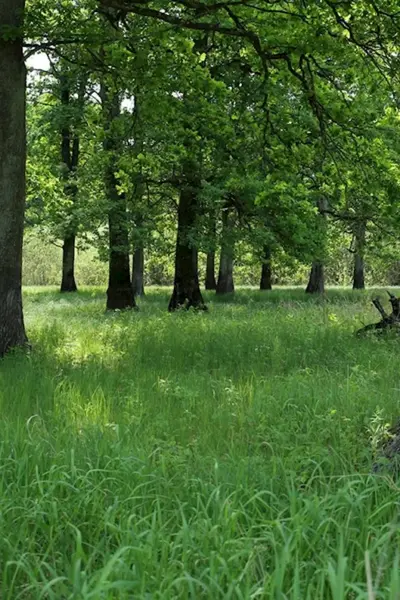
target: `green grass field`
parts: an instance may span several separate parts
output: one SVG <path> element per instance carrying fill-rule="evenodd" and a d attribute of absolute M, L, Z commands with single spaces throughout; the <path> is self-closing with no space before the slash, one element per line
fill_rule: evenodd
<path fill-rule="evenodd" d="M 380 317 L 370 305 L 371 294 L 331 289 L 323 302 L 308 297 L 300 290 L 277 290 L 267 294 L 241 289 L 229 303 L 211 297 L 209 314 L 167 314 L 168 289 L 149 291 L 138 312 L 105 314 L 104 292 L 87 289 L 75 296 L 61 296 L 49 288 L 25 290 L 26 322 L 33 350 L 29 355 L 15 354 L 0 362 L 0 538 L 1 600 L 36 599 L 72 600 L 123 599 L 291 599 L 295 600 L 400 599 L 399 544 L 400 540 L 399 487 L 391 477 L 370 475 L 375 449 L 385 425 L 400 416 L 399 339 L 357 339 L 352 333 L 359 327 Z"/>

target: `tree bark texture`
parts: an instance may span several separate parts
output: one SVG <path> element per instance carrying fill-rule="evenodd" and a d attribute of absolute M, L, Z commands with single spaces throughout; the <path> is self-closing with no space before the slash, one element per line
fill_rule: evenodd
<path fill-rule="evenodd" d="M 234 292 L 233 267 L 234 247 L 232 237 L 233 219 L 232 215 L 228 209 L 225 209 L 222 214 L 222 238 L 219 271 L 216 292 L 219 295 L 226 294 Z"/>
<path fill-rule="evenodd" d="M 0 357 L 15 347 L 26 345 L 27 341 L 23 318 L 21 286 L 22 282 L 22 253 L 25 195 L 26 137 L 25 117 L 26 113 L 25 99 L 26 73 L 23 55 L 23 39 L 0 39 Z M 0 5 L 0 23 L 2 27 L 15 29 L 21 27 L 25 5 L 25 0 L 1 0 Z"/>
<path fill-rule="evenodd" d="M 353 281 L 353 289 L 365 289 L 365 276 L 364 269 L 365 271 L 364 256 L 365 243 L 366 229 L 366 225 L 365 221 L 361 221 L 357 226 L 355 233 L 355 245 L 354 258 Z"/>
<path fill-rule="evenodd" d="M 76 292 L 77 288 L 75 280 L 75 239 L 76 241 L 75 235 L 64 236 L 63 248 L 62 267 L 62 275 L 61 292 Z"/>
<path fill-rule="evenodd" d="M 65 123 L 61 129 L 61 156 L 64 167 L 64 192 L 71 200 L 74 204 L 77 194 L 77 186 L 73 179 L 78 167 L 80 147 L 80 141 L 78 135 L 72 136 L 71 133 L 70 118 L 68 114 L 65 118 Z M 61 292 L 76 292 L 77 288 L 75 277 L 75 252 L 76 230 L 75 221 L 72 214 L 69 225 L 65 232 L 63 246 L 62 273 Z M 61 104 L 67 112 L 70 104 L 70 90 L 67 76 L 60 76 L 61 100 Z"/>
<path fill-rule="evenodd" d="M 110 90 L 104 81 L 101 86 L 101 95 L 105 129 L 105 137 L 103 143 L 104 150 L 107 154 L 107 163 L 105 169 L 104 180 L 108 203 L 109 247 L 109 280 L 107 294 L 107 310 L 121 310 L 136 307 L 134 295 L 131 283 L 129 253 L 130 248 L 126 198 L 124 194 L 118 192 L 118 181 L 115 174 L 117 167 L 117 162 L 119 143 L 115 129 L 115 123 L 120 115 L 120 101 L 119 94 Z"/>
<path fill-rule="evenodd" d="M 135 249 L 133 257 L 132 280 L 132 284 L 133 292 L 135 296 L 145 296 L 144 285 L 144 250 L 141 246 Z"/>
<path fill-rule="evenodd" d="M 400 330 L 399 326 L 400 322 L 400 298 L 395 297 L 392 293 L 388 291 L 389 296 L 392 309 L 392 314 L 387 314 L 383 307 L 379 298 L 372 299 L 372 302 L 382 317 L 381 321 L 377 323 L 367 325 L 356 332 L 357 335 L 363 335 L 371 331 L 378 333 L 382 333 L 393 328 L 398 334 Z"/>
<path fill-rule="evenodd" d="M 306 291 L 306 293 L 313 294 L 323 294 L 325 291 L 325 283 L 324 266 L 322 261 L 323 249 L 321 249 L 321 256 L 316 257 L 313 262 Z M 327 200 L 323 197 L 318 200 L 318 204 L 319 213 L 318 217 L 322 230 L 326 234 L 326 229 L 327 225 L 326 212 L 328 205 Z"/>
<path fill-rule="evenodd" d="M 318 261 L 314 261 L 311 270 L 308 284 L 306 289 L 306 293 L 312 294 L 319 293 L 321 294 L 325 292 L 325 288 L 324 267 L 322 262 Z"/>
<path fill-rule="evenodd" d="M 207 252 L 206 269 L 205 290 L 211 290 L 216 291 L 217 285 L 215 274 L 215 251 L 214 250 Z"/>
<path fill-rule="evenodd" d="M 189 308 L 193 307 L 198 309 L 207 310 L 200 290 L 198 272 L 198 254 L 190 239 L 190 235 L 194 228 L 197 216 L 198 206 L 198 186 L 195 181 L 189 179 L 182 188 L 180 194 L 178 212 L 178 225 L 175 264 L 175 272 L 173 293 L 169 305 L 169 311 L 173 311 L 179 308 Z"/>
<path fill-rule="evenodd" d="M 269 247 L 265 245 L 264 250 L 264 256 L 262 265 L 262 269 L 260 283 L 260 291 L 268 291 L 272 290 L 272 280 L 271 257 L 271 251 Z"/>

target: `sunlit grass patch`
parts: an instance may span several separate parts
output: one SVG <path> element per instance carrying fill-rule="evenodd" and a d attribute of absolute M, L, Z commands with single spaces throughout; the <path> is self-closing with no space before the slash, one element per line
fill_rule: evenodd
<path fill-rule="evenodd" d="M 302 290 L 275 290 L 272 294 L 240 289 L 227 304 L 208 294 L 209 313 L 167 313 L 168 289 L 152 290 L 140 302 L 141 312 L 105 314 L 104 291 L 89 288 L 75 295 L 59 295 L 56 290 L 38 289 L 26 291 L 25 306 L 32 353 L 11 355 L 0 363 L 0 400 L 3 417 L 0 426 L 0 562 L 2 570 L 1 598 L 97 599 L 120 598 L 310 598 L 368 598 L 367 572 L 371 572 L 376 598 L 399 599 L 398 552 L 399 534 L 397 481 L 370 473 L 381 431 L 400 414 L 400 382 L 397 339 L 358 339 L 352 334 L 363 323 L 377 319 L 368 303 L 373 292 L 329 291 L 324 299 L 309 298 Z"/>

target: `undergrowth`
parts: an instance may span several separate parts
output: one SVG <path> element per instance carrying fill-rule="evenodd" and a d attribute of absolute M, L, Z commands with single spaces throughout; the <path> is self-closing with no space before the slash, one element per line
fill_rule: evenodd
<path fill-rule="evenodd" d="M 105 314 L 103 293 L 95 288 L 64 297 L 49 289 L 25 290 L 26 323 L 33 350 L 27 355 L 15 353 L 0 363 L 0 539 L 1 599 L 203 599 L 381 599 L 400 600 L 399 541 L 399 487 L 391 477 L 371 475 L 371 466 L 388 423 L 399 417 L 400 382 L 397 339 L 357 339 L 352 333 L 363 324 L 377 319 L 369 305 L 371 294 L 331 289 L 322 301 L 308 297 L 300 290 L 274 290 L 271 294 L 241 289 L 225 303 L 209 295 L 210 312 L 167 314 L 168 289 L 150 290 L 140 304 L 140 312 Z"/>

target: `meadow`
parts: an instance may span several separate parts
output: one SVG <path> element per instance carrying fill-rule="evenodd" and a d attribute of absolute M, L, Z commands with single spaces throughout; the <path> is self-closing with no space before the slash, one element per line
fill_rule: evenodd
<path fill-rule="evenodd" d="M 355 338 L 354 330 L 380 318 L 370 303 L 372 291 L 329 290 L 323 300 L 307 297 L 301 289 L 278 289 L 268 294 L 242 288 L 224 302 L 208 294 L 209 313 L 167 313 L 170 289 L 149 289 L 137 312 L 105 314 L 104 290 L 87 288 L 77 294 L 60 296 L 53 288 L 25 288 L 26 323 L 33 351 L 9 355 L 0 364 L 0 549 L 0 600 L 225 599 L 323 600 L 366 599 L 400 600 L 399 543 L 400 539 L 399 488 L 396 479 L 383 473 L 374 476 L 370 470 L 386 427 L 400 416 L 399 339 Z"/>

